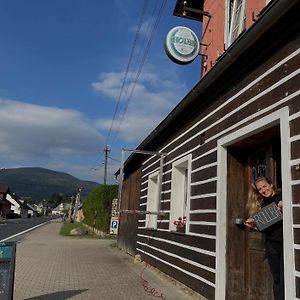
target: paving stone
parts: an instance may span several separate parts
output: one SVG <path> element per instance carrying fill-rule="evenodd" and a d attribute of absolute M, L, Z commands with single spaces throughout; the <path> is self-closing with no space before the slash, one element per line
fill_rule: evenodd
<path fill-rule="evenodd" d="M 106 239 L 97 239 L 78 237 L 65 237 L 58 235 L 62 224 L 58 222 L 53 222 L 29 233 L 17 244 L 16 259 L 16 268 L 14 286 L 14 300 L 44 300 L 89 299 L 96 300 L 100 299 L 111 300 L 147 300 L 151 299 L 166 300 L 186 300 L 203 299 L 198 295 L 176 285 L 173 280 L 151 267 L 145 267 L 145 263 L 134 263 L 134 258 L 115 247 L 111 246 L 116 242 Z"/>

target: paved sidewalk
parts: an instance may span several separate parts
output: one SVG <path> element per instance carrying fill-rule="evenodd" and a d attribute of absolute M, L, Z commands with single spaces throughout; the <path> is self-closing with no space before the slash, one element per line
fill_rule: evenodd
<path fill-rule="evenodd" d="M 58 233 L 62 224 L 57 222 L 53 222 L 29 233 L 17 245 L 14 300 L 53 300 L 78 299 L 133 300 L 137 299 L 182 300 L 200 299 L 197 294 L 193 294 L 187 289 L 183 289 L 168 277 L 150 267 L 145 267 L 144 263 L 135 263 L 131 256 L 110 245 L 115 241 L 100 239 L 62 237 Z"/>

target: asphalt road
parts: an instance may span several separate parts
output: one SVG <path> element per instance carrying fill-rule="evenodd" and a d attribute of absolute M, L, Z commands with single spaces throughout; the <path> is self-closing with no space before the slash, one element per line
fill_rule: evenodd
<path fill-rule="evenodd" d="M 41 226 L 46 223 L 47 223 L 54 219 L 51 217 L 44 216 L 42 217 L 36 217 L 24 219 L 11 219 L 5 220 L 5 219 L 0 221 L 0 241 L 18 241 L 23 238 L 21 237 L 29 231 L 34 229 L 37 227 Z"/>

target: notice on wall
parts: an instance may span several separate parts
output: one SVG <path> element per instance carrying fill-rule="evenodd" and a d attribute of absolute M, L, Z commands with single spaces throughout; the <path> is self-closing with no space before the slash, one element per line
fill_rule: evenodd
<path fill-rule="evenodd" d="M 15 265 L 16 242 L 0 242 L 0 300 L 12 300 L 13 298 L 14 281 Z"/>
<path fill-rule="evenodd" d="M 259 211 L 254 214 L 252 216 L 257 227 L 259 231 L 261 231 L 282 220 L 282 213 L 281 211 L 274 202 L 264 207 Z"/>
<path fill-rule="evenodd" d="M 110 234 L 116 234 L 118 233 L 119 221 L 118 201 L 118 199 L 113 199 L 112 202 L 111 216 L 110 229 Z"/>

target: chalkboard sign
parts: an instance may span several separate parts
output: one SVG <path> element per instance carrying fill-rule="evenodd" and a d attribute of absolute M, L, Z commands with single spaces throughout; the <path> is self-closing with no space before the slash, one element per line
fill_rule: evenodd
<path fill-rule="evenodd" d="M 267 228 L 281 220 L 282 220 L 282 214 L 280 210 L 274 202 L 264 207 L 253 215 L 254 222 L 257 227 L 259 231 L 261 231 Z"/>
<path fill-rule="evenodd" d="M 15 267 L 16 242 L 0 242 L 0 300 L 12 300 L 13 298 L 14 279 Z"/>

